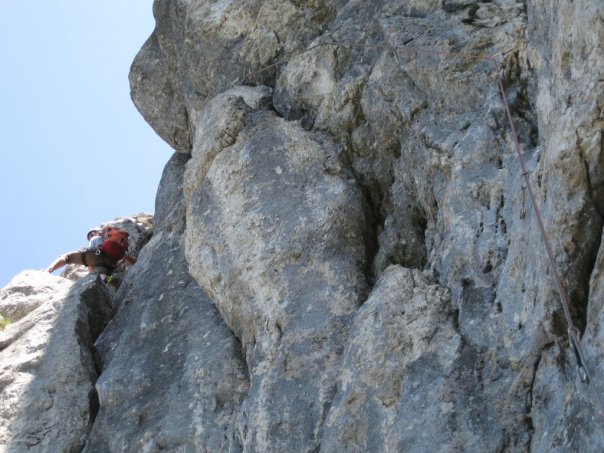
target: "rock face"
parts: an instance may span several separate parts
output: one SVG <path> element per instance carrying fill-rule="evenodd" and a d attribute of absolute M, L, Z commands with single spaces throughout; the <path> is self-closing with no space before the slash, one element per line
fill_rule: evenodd
<path fill-rule="evenodd" d="M 369 299 L 359 310 L 350 331 L 350 339 L 345 350 L 338 378 L 338 389 L 325 424 L 321 448 L 325 451 L 396 451 L 489 450 L 489 445 L 463 438 L 463 433 L 457 432 L 452 436 L 449 426 L 458 424 L 465 417 L 470 418 L 473 410 L 457 411 L 464 394 L 455 388 L 460 376 L 455 373 L 464 354 L 462 337 L 457 333 L 451 315 L 452 308 L 448 291 L 430 284 L 420 272 L 394 265 L 387 268 L 376 284 Z"/>
<path fill-rule="evenodd" d="M 602 279 L 604 81 L 604 4 L 585 0 L 565 2 L 499 0 L 488 2 L 440 1 L 252 0 L 157 0 L 154 5 L 157 27 L 134 61 L 130 77 L 133 101 L 151 126 L 177 151 L 167 164 L 157 195 L 153 235 L 112 300 L 114 317 L 97 340 L 99 410 L 80 426 L 87 451 L 601 451 L 604 447 L 604 349 Z M 564 315 L 517 154 L 498 84 L 500 78 L 527 164 L 527 172 L 570 303 L 572 321 L 583 334 L 582 345 L 591 381 L 580 381 Z M 29 311 L 6 304 L 6 312 Z"/>
<path fill-rule="evenodd" d="M 232 438 L 231 420 L 249 388 L 249 378 L 238 339 L 232 335 L 213 304 L 188 273 L 184 253 L 184 206 L 181 182 L 187 155 L 175 155 L 166 167 L 158 195 L 153 238 L 143 249 L 135 266 L 131 269 L 116 296 L 117 314 L 96 343 L 103 371 L 97 383 L 100 409 L 85 451 L 156 451 L 163 448 L 172 451 L 195 451 L 202 448 L 213 451 L 228 451 Z"/>
<path fill-rule="evenodd" d="M 228 91 L 214 99 L 200 117 L 194 143 L 194 152 L 185 174 L 185 199 L 187 207 L 186 252 L 190 272 L 210 296 L 233 332 L 241 341 L 252 383 L 237 422 L 237 430 L 246 449 L 261 451 L 305 450 L 318 448 L 322 421 L 326 416 L 335 388 L 335 376 L 351 319 L 367 293 L 363 270 L 368 265 L 364 240 L 368 229 L 364 213 L 363 197 L 352 176 L 337 162 L 343 149 L 324 134 L 308 132 L 266 110 L 255 111 L 237 91 Z M 227 134 L 222 127 L 229 128 L 228 142 L 219 140 Z"/>
<path fill-rule="evenodd" d="M 25 271 L 14 278 L 0 294 L 0 315 L 13 321 L 0 332 L 0 392 L 2 409 L 0 413 L 0 450 L 12 452 L 35 450 L 75 452 L 80 451 L 85 444 L 98 407 L 98 400 L 94 386 L 98 376 L 93 355 L 93 343 L 109 319 L 112 307 L 110 295 L 104 284 L 91 275 L 76 283 L 38 271 Z"/>

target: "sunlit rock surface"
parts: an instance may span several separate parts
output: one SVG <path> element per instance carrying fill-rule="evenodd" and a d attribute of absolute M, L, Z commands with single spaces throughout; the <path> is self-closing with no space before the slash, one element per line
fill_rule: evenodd
<path fill-rule="evenodd" d="M 114 315 L 96 343 L 98 415 L 80 427 L 87 451 L 536 451 L 602 451 L 604 435 L 600 390 L 604 389 L 602 275 L 604 81 L 604 6 L 599 2 L 497 1 L 327 1 L 155 1 L 156 28 L 135 59 L 130 75 L 133 101 L 152 128 L 177 151 L 166 166 L 157 196 L 153 236 L 111 300 Z M 572 320 L 581 333 L 590 383 L 581 383 L 558 294 L 519 161 L 498 83 L 501 78 L 531 183 L 569 301 Z M 19 308 L 6 304 L 7 313 L 32 313 L 49 306 L 36 296 Z M 56 427 L 45 435 L 60 438 Z"/>

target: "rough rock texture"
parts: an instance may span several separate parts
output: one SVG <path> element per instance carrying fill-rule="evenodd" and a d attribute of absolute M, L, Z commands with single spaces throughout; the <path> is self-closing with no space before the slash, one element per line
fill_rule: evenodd
<path fill-rule="evenodd" d="M 447 290 L 429 284 L 420 272 L 392 265 L 382 274 L 368 300 L 359 310 L 350 332 L 350 340 L 345 351 L 338 381 L 338 389 L 325 426 L 321 446 L 323 451 L 440 451 L 450 449 L 474 451 L 488 451 L 488 446 L 464 437 L 464 433 L 460 432 L 450 439 L 448 426 L 472 417 L 472 411 L 457 411 L 462 393 L 455 387 L 456 369 L 463 370 L 464 353 L 462 337 L 456 332 L 451 315 L 450 297 Z"/>
<path fill-rule="evenodd" d="M 261 82 L 274 79 L 274 72 L 253 73 L 281 55 L 287 55 L 304 47 L 307 41 L 319 33 L 337 6 L 325 0 L 299 0 L 295 2 L 277 0 L 221 1 L 155 1 L 153 8 L 157 28 L 134 60 L 130 75 L 133 101 L 137 107 L 162 138 L 179 151 L 189 151 L 194 130 L 190 125 L 204 104 L 214 96 L 231 87 L 235 81 L 249 78 Z"/>
<path fill-rule="evenodd" d="M 295 31 L 315 22 L 315 33 L 299 35 L 296 47 L 287 42 L 269 60 L 242 51 L 262 43 L 256 30 L 276 30 L 270 15 L 256 14 L 253 29 L 238 11 L 251 2 L 173 3 L 169 21 L 161 15 L 158 30 L 167 22 L 183 33 L 172 41 L 177 48 L 199 44 L 195 52 L 166 52 L 166 58 L 192 62 L 203 53 L 203 65 L 177 64 L 170 77 L 181 82 L 192 154 L 185 179 L 187 219 L 186 253 L 192 275 L 208 293 L 242 345 L 253 380 L 237 426 L 245 426 L 244 449 L 324 449 L 427 449 L 431 438 L 405 436 L 420 421 L 405 417 L 406 403 L 439 413 L 438 400 L 450 402 L 434 442 L 444 449 L 509 449 L 594 448 L 598 416 L 589 402 L 580 402 L 583 389 L 574 378 L 560 306 L 512 142 L 495 76 L 497 70 L 503 80 L 540 205 L 570 296 L 575 323 L 582 329 L 588 324 L 590 282 L 601 235 L 602 82 L 602 7 L 590 1 L 552 5 L 548 2 L 334 2 L 321 4 L 323 15 L 308 16 L 309 4 L 284 2 L 276 9 L 297 8 Z M 403 337 L 391 372 L 385 372 L 378 353 L 383 324 L 366 321 L 363 303 L 375 280 L 389 282 L 376 285 L 365 304 L 381 305 L 394 298 L 401 307 L 415 306 L 403 295 L 430 285 L 451 295 L 448 310 L 424 314 L 445 335 L 433 337 L 428 348 L 405 352 Z M 239 58 L 255 68 L 276 62 L 280 63 L 245 82 L 258 87 L 229 89 L 242 80 L 237 65 L 226 71 L 226 62 Z M 238 23 L 237 46 L 227 45 L 219 56 L 194 33 L 211 29 L 213 38 L 220 43 Z M 396 372 L 408 377 L 388 402 L 375 409 L 375 392 L 395 381 Z M 367 332 L 362 376 L 354 376 L 360 365 L 340 350 L 354 350 L 358 331 Z M 320 343 L 320 353 L 301 341 L 320 333 L 327 324 L 330 341 Z M 391 264 L 423 270 L 427 283 L 392 270 Z M 266 91 L 259 83 L 273 88 L 272 106 L 247 100 Z M 407 43 L 420 51 L 368 46 Z M 482 57 L 502 53 L 500 69 Z M 315 269 L 321 262 L 334 275 L 327 280 Z M 335 369 L 339 377 L 335 399 L 329 394 Z M 294 357 L 305 369 L 289 374 L 288 367 Z M 377 442 L 384 427 L 401 431 Z M 159 130 L 175 117 L 167 116 L 151 124 Z M 140 85 L 134 82 L 134 99 L 146 99 Z M 381 289 L 383 285 L 399 289 L 399 299 Z M 564 387 L 567 393 L 553 398 L 544 396 Z M 364 390 L 359 395 L 349 389 L 350 381 Z M 341 402 L 350 397 L 359 402 L 352 408 Z M 299 390 L 286 389 L 282 381 L 298 385 Z M 450 354 L 435 361 L 434 350 Z M 317 405 L 325 407 L 340 402 L 326 414 Z M 184 7 L 186 22 L 176 27 Z M 190 90 L 191 80 L 204 87 Z M 146 80 L 162 74 L 150 70 Z M 433 50 L 467 55 L 434 54 Z M 446 349 L 452 337 L 458 346 Z M 217 70 L 208 80 L 208 67 Z"/>
<path fill-rule="evenodd" d="M 193 155 L 185 175 L 185 191 L 187 208 L 186 251 L 191 273 L 207 292 L 236 336 L 240 338 L 252 379 L 249 395 L 242 406 L 237 428 L 245 448 L 257 451 L 313 450 L 319 447 L 321 424 L 327 413 L 335 388 L 335 373 L 351 319 L 366 292 L 363 271 L 367 263 L 364 238 L 367 229 L 362 195 L 351 175 L 338 164 L 338 156 L 343 150 L 323 133 L 311 133 L 266 111 L 253 111 L 236 92 L 228 91 L 212 100 L 197 124 Z M 227 134 L 229 141 L 219 140 Z"/>
<path fill-rule="evenodd" d="M 111 312 L 111 299 L 105 285 L 92 275 L 76 283 L 38 271 L 25 271 L 14 278 L 0 293 L 0 315 L 4 317 L 12 316 L 13 322 L 0 332 L 0 451 L 17 452 L 33 450 L 75 452 L 82 450 L 99 406 L 94 387 L 98 372 L 93 357 L 93 343 L 105 325 Z M 18 318 L 13 307 L 17 307 Z"/>
<path fill-rule="evenodd" d="M 240 342 L 230 332 L 212 303 L 188 273 L 184 253 L 184 209 L 181 180 L 188 156 L 176 154 L 166 166 L 158 194 L 153 238 L 143 249 L 136 264 L 131 270 L 114 299 L 119 311 L 96 344 L 103 372 L 97 383 L 100 405 L 100 410 L 85 451 L 196 451 L 203 448 L 212 451 L 227 451 L 232 441 L 232 424 L 236 413 L 235 409 L 244 398 L 249 386 L 249 377 L 241 353 Z"/>
<path fill-rule="evenodd" d="M 157 196 L 154 234 L 114 298 L 115 316 L 97 343 L 101 372 L 97 385 L 100 407 L 87 443 L 86 451 L 327 451 L 601 451 L 604 447 L 604 377 L 603 234 L 604 5 L 594 1 L 349 0 L 157 0 L 154 5 L 157 27 L 133 63 L 130 79 L 134 103 L 154 129 L 177 151 L 166 167 Z M 513 142 L 496 76 L 500 75 L 526 160 L 528 173 L 568 296 L 573 322 L 581 331 L 591 382 L 581 383 L 568 339 L 566 323 Z"/>
<path fill-rule="evenodd" d="M 602 303 L 602 235 L 604 208 L 604 137 L 604 5 L 599 2 L 580 1 L 573 4 L 566 2 L 552 6 L 547 2 L 535 2 L 529 9 L 529 29 L 535 35 L 530 50 L 538 82 L 537 110 L 539 134 L 543 157 L 539 170 L 542 181 L 542 196 L 550 229 L 555 232 L 555 252 L 570 291 L 577 325 L 585 330 L 584 343 L 593 381 L 590 387 L 581 386 L 572 368 L 573 362 L 560 363 L 566 343 L 545 344 L 536 373 L 533 394 L 534 403 L 535 449 L 564 452 L 570 450 L 600 451 L 604 448 L 602 392 L 604 388 L 604 333 L 600 327 L 604 313 Z"/>

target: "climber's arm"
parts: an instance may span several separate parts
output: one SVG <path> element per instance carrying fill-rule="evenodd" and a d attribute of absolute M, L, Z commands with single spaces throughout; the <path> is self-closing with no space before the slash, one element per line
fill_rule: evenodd
<path fill-rule="evenodd" d="M 58 258 L 48 267 L 47 272 L 51 273 L 60 268 L 64 267 L 67 263 L 67 255 L 65 254 L 63 255 L 62 255 Z"/>

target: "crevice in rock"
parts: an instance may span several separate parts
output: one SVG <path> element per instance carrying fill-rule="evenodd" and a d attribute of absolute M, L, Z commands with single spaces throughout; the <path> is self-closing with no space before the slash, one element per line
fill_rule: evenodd
<path fill-rule="evenodd" d="M 593 175 L 590 171 L 589 163 L 580 142 L 577 139 L 576 146 L 580 158 L 584 166 L 584 176 L 587 187 L 585 191 L 580 209 L 573 213 L 576 225 L 571 232 L 572 236 L 565 240 L 565 249 L 571 268 L 565 282 L 568 287 L 568 292 L 571 306 L 570 308 L 577 327 L 583 332 L 588 322 L 587 318 L 590 290 L 590 280 L 597 264 L 598 251 L 602 245 L 602 237 L 604 225 L 602 214 L 604 199 L 604 184 L 594 181 Z"/>
<path fill-rule="evenodd" d="M 587 186 L 588 207 L 584 208 L 585 213 L 581 213 L 586 219 L 585 224 L 588 225 L 592 222 L 593 226 L 588 234 L 591 236 L 591 244 L 587 246 L 588 241 L 580 237 L 575 240 L 576 249 L 583 252 L 583 256 L 585 271 L 583 274 L 583 281 L 578 283 L 583 287 L 579 290 L 580 295 L 577 310 L 580 318 L 579 327 L 583 332 L 587 324 L 587 317 L 590 289 L 590 278 L 594 271 L 597 263 L 598 252 L 602 245 L 602 234 L 604 234 L 604 183 L 601 181 L 595 181 L 590 171 L 589 164 L 585 155 L 585 151 L 582 147 L 578 137 L 576 145 L 585 168 L 585 175 Z M 591 222 L 587 221 L 589 218 Z"/>
<path fill-rule="evenodd" d="M 453 308 L 452 306 L 451 312 L 451 316 L 452 326 L 455 332 L 461 335 L 460 328 L 460 310 L 457 308 Z"/>
<path fill-rule="evenodd" d="M 379 244 L 378 237 L 384 227 L 385 217 L 381 209 L 383 196 L 380 187 L 376 184 L 371 187 L 363 184 L 359 184 L 364 197 L 367 208 L 363 211 L 366 212 L 368 228 L 365 230 L 363 239 L 365 245 L 367 258 L 364 272 L 368 284 L 371 288 L 375 283 L 376 278 L 375 259 L 379 250 Z"/>
<path fill-rule="evenodd" d="M 456 362 L 456 371 L 455 384 L 458 389 L 456 397 L 458 407 L 466 407 L 469 409 L 467 413 L 459 413 L 459 417 L 468 417 L 473 420 L 481 420 L 485 414 L 481 412 L 487 407 L 484 396 L 484 384 L 482 376 L 484 364 L 481 352 L 475 348 L 462 337 L 462 343 L 459 356 Z M 473 403 L 468 405 L 468 401 L 464 399 L 467 398 Z M 480 429 L 477 425 L 474 429 Z"/>
<path fill-rule="evenodd" d="M 97 391 L 95 387 L 92 387 L 90 390 L 88 395 L 89 403 L 90 423 L 90 427 L 94 423 L 100 409 L 100 405 L 99 396 Z"/>
<path fill-rule="evenodd" d="M 525 446 L 527 451 L 531 451 L 532 438 L 535 432 L 535 429 L 532 417 L 532 411 L 534 404 L 533 400 L 534 398 L 534 388 L 537 376 L 538 369 L 542 359 L 543 353 L 550 345 L 546 345 L 537 358 L 533 366 L 532 374 L 529 387 L 527 392 L 527 396 L 525 412 L 525 422 L 527 427 L 528 439 Z"/>
<path fill-rule="evenodd" d="M 516 116 L 515 125 L 521 142 L 531 148 L 537 147 L 539 140 L 538 117 L 536 107 L 537 89 L 536 82 L 537 78 L 525 73 L 519 60 L 519 56 L 518 52 L 514 52 L 511 57 L 506 60 L 502 67 L 503 82 L 512 114 Z"/>
<path fill-rule="evenodd" d="M 234 357 L 241 363 L 242 367 L 242 371 L 246 380 L 249 384 L 251 380 L 250 367 L 246 357 L 246 353 L 244 349 L 244 346 L 241 340 L 233 331 L 229 329 L 231 333 L 235 340 Z M 225 324 L 226 327 L 226 321 Z"/>
<path fill-rule="evenodd" d="M 286 59 L 286 55 L 281 51 L 276 56 L 261 67 L 248 67 L 246 63 L 242 65 L 241 72 L 243 75 L 242 79 L 238 79 L 232 84 L 234 85 L 239 84 L 243 86 L 247 86 L 254 87 L 263 85 L 275 89 L 280 70 L 280 68 L 287 65 L 289 61 Z"/>
<path fill-rule="evenodd" d="M 586 255 L 584 259 L 585 272 L 583 273 L 582 280 L 577 282 L 580 287 L 575 298 L 571 298 L 571 302 L 574 306 L 576 310 L 576 316 L 579 318 L 575 321 L 582 334 L 587 326 L 588 321 L 587 317 L 589 308 L 590 284 L 591 276 L 596 268 L 598 252 L 602 244 L 602 234 L 604 234 L 604 229 L 601 225 L 594 234 L 594 241 L 592 246 L 586 248 Z"/>
<path fill-rule="evenodd" d="M 90 377 L 91 387 L 88 394 L 90 415 L 89 426 L 92 427 L 98 413 L 100 406 L 98 394 L 94 386 L 101 372 L 101 366 L 98 360 L 94 343 L 108 324 L 112 315 L 113 302 L 110 292 L 103 282 L 97 277 L 96 281 L 85 289 L 80 295 L 79 315 L 75 327 L 75 331 L 80 347 L 80 355 L 82 362 L 87 369 Z"/>
<path fill-rule="evenodd" d="M 331 408 L 334 402 L 337 393 L 338 387 L 337 382 L 324 391 L 323 396 L 324 400 L 322 404 L 322 411 L 318 420 L 317 421 L 317 431 L 315 437 L 317 440 L 317 444 L 312 451 L 317 452 L 321 452 L 321 442 L 323 435 L 323 429 Z"/>
<path fill-rule="evenodd" d="M 403 157 L 401 153 L 401 145 L 397 139 L 383 154 L 387 158 L 378 164 L 370 159 L 374 152 L 371 148 L 356 149 L 352 146 L 346 147 L 347 152 L 342 155 L 342 164 L 349 168 L 364 196 L 368 223 L 365 240 L 368 263 L 366 274 L 368 283 L 373 284 L 384 269 L 390 265 L 400 265 L 408 268 L 423 269 L 427 262 L 426 232 L 429 225 L 429 219 L 424 206 L 414 182 L 397 179 L 395 166 Z M 437 206 L 436 200 L 431 200 L 432 206 Z"/>

